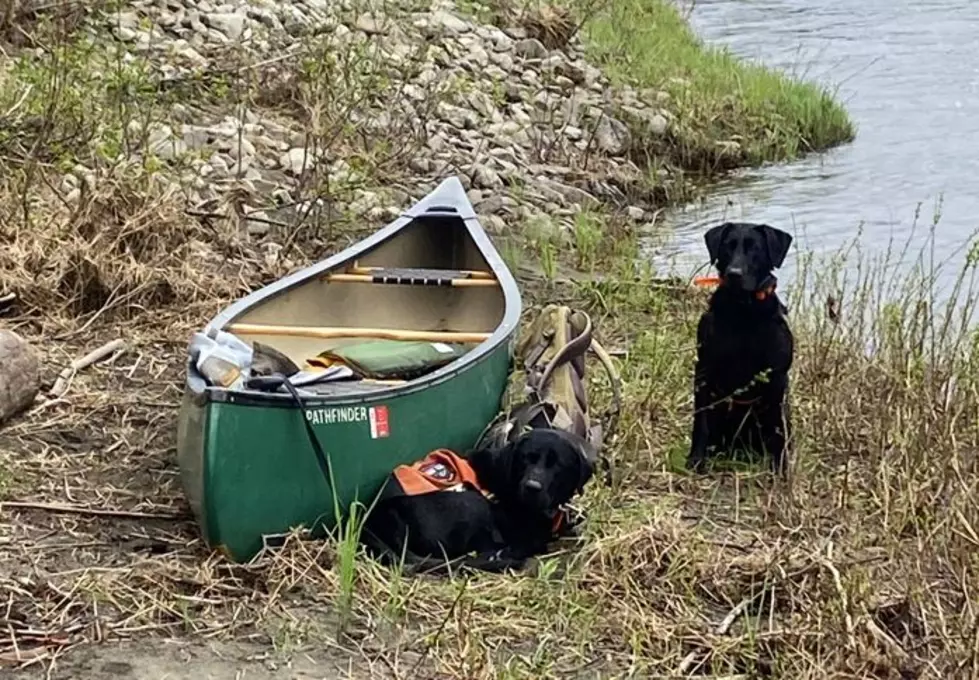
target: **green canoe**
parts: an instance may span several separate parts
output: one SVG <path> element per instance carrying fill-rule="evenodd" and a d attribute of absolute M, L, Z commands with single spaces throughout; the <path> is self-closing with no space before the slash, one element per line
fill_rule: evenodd
<path fill-rule="evenodd" d="M 288 393 L 214 387 L 206 382 L 190 356 L 178 429 L 178 455 L 183 487 L 206 542 L 237 562 L 251 559 L 271 537 L 303 525 L 318 535 L 335 526 L 334 496 L 344 510 L 356 499 L 369 506 L 389 472 L 397 465 L 412 462 L 439 447 L 465 452 L 498 412 L 509 374 L 522 303 L 515 280 L 483 230 L 459 180 L 452 176 L 391 224 L 344 251 L 255 292 L 226 308 L 203 331 L 225 330 L 249 345 L 255 341 L 279 351 L 304 371 L 322 370 L 323 356 L 363 370 L 350 379 L 305 387 L 302 410 Z M 328 459 L 335 480 L 332 486 L 325 480 L 301 417 L 308 419 Z M 402 359 L 407 377 L 387 380 Z M 440 363 L 431 361 L 433 352 L 450 355 Z"/>

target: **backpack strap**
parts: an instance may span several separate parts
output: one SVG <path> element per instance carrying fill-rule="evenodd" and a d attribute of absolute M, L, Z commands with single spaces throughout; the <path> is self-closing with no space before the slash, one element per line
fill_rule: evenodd
<path fill-rule="evenodd" d="M 614 434 L 621 406 L 621 387 L 619 377 L 611 358 L 594 336 L 593 324 L 587 313 L 564 306 L 551 304 L 544 307 L 529 328 L 518 350 L 526 375 L 526 401 L 502 419 L 516 425 L 518 418 L 542 426 L 565 430 L 578 435 L 587 442 L 594 457 L 590 462 L 599 463 L 606 469 L 606 480 L 610 474 L 608 462 L 601 454 L 604 440 Z M 602 418 L 596 422 L 590 416 L 585 379 L 586 355 L 590 352 L 596 356 L 609 376 L 612 392 L 612 403 Z M 494 433 L 497 442 L 509 441 L 509 436 L 521 433 L 524 427 L 502 431 L 503 425 L 497 424 Z"/>

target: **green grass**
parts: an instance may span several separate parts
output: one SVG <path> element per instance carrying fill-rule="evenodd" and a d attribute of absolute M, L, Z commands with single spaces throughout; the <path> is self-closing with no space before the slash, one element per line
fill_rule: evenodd
<path fill-rule="evenodd" d="M 652 154 L 670 157 L 677 166 L 704 174 L 741 165 L 792 159 L 806 152 L 822 150 L 853 139 L 856 131 L 845 109 L 826 88 L 735 57 L 723 48 L 708 46 L 697 37 L 674 4 L 664 0 L 615 0 L 590 13 L 583 30 L 589 56 L 615 81 L 667 93 L 670 100 L 663 105 L 676 116 L 669 139 L 649 139 Z M 587 13 L 594 4 L 585 8 L 583 0 L 578 3 L 580 12 Z"/>

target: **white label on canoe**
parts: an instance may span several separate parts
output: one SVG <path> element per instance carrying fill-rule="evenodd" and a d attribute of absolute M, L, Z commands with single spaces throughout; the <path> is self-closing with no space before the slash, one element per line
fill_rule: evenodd
<path fill-rule="evenodd" d="M 318 409 L 310 409 L 306 411 L 306 416 L 310 423 L 314 425 L 324 425 L 340 423 L 347 423 L 362 422 L 368 420 L 368 408 L 361 406 L 355 406 L 353 407 L 338 407 Z"/>
<path fill-rule="evenodd" d="M 441 353 L 451 353 L 453 352 L 452 348 L 445 344 L 440 342 L 433 342 L 432 345 L 435 349 Z"/>
<path fill-rule="evenodd" d="M 368 409 L 370 424 L 370 430 L 372 439 L 385 438 L 389 436 L 389 431 L 388 408 L 383 404 L 378 406 L 373 406 Z"/>

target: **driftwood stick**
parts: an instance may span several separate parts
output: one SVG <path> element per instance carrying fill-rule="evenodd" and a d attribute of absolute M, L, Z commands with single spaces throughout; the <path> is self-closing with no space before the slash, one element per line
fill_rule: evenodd
<path fill-rule="evenodd" d="M 57 513 L 112 517 L 120 518 L 143 519 L 182 520 L 187 518 L 187 514 L 167 513 L 155 513 L 118 510 L 110 510 L 61 504 L 17 501 L 5 501 L 0 503 L 0 513 L 4 508 L 35 510 Z"/>
<path fill-rule="evenodd" d="M 714 628 L 712 632 L 717 635 L 725 635 L 737 619 L 742 615 L 746 608 L 750 605 L 754 598 L 746 598 L 733 608 L 729 612 L 721 622 Z M 697 651 L 691 651 L 682 661 L 677 670 L 676 674 L 681 676 L 688 674 L 695 664 L 701 653 Z"/>
<path fill-rule="evenodd" d="M 106 358 L 115 352 L 125 347 L 125 341 L 120 338 L 105 344 L 82 357 L 73 361 L 70 365 L 61 371 L 54 385 L 49 392 L 50 397 L 57 398 L 62 397 L 69 387 L 70 381 L 74 374 Z"/>

